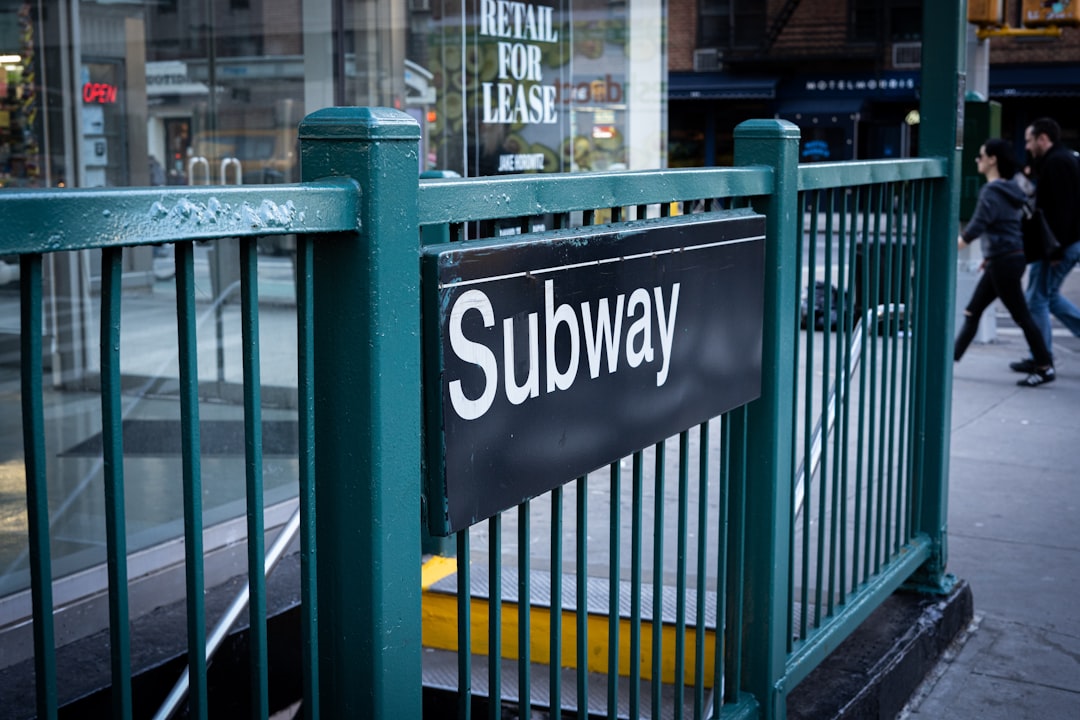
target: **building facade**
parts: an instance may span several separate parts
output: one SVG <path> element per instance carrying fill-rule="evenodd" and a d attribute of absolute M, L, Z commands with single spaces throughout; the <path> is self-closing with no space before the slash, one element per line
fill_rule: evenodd
<path fill-rule="evenodd" d="M 816 161 L 914 156 L 917 149 L 922 0 L 770 0 L 764 4 L 745 0 L 672 0 L 669 65 L 671 165 L 721 165 L 731 163 L 731 128 L 749 117 L 775 116 L 794 121 L 803 131 L 802 161 Z M 999 37 L 978 41 L 972 26 L 971 43 L 989 45 L 989 99 L 1002 103 L 1002 130 L 1006 137 L 1021 142 L 1025 123 L 1044 114 L 1059 119 L 1068 144 L 1075 146 L 1080 138 L 1080 29 L 1065 27 L 1060 37 Z M 1021 26 L 1022 0 L 1005 0 L 1002 21 L 1015 29 Z M 968 58 L 978 57 L 973 46 Z M 969 82 L 976 74 L 968 67 Z"/>

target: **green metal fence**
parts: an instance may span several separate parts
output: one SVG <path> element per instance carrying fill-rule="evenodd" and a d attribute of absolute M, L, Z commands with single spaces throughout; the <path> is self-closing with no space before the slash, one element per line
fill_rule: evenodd
<path fill-rule="evenodd" d="M 421 650 L 422 360 L 419 246 L 476 237 L 506 223 L 528 231 L 536 216 L 551 216 L 556 228 L 603 219 L 619 222 L 698 207 L 709 213 L 749 205 L 767 217 L 762 398 L 656 445 L 456 536 L 457 624 L 456 683 L 447 715 L 501 717 L 502 705 L 545 707 L 552 717 L 590 714 L 638 717 L 783 717 L 785 694 L 899 585 L 914 578 L 925 588 L 944 589 L 944 461 L 926 442 L 926 428 L 946 422 L 927 395 L 941 390 L 925 378 L 948 376 L 949 364 L 935 316 L 951 303 L 934 274 L 935 202 L 949 195 L 949 162 L 937 159 L 798 167 L 798 130 L 782 121 L 750 121 L 736 129 L 736 168 L 570 176 L 416 181 L 418 127 L 396 111 L 335 108 L 309 115 L 300 128 L 304 184 L 257 188 L 4 192 L 0 201 L 8 225 L 0 252 L 21 256 L 23 413 L 39 717 L 57 716 L 42 404 L 41 257 L 60 250 L 97 250 L 103 257 L 101 356 L 114 716 L 130 717 L 119 363 L 119 268 L 124 247 L 175 241 L 183 453 L 190 715 L 206 718 L 214 702 L 207 695 L 198 387 L 191 241 L 240 236 L 251 622 L 252 714 L 268 716 L 255 237 L 298 233 L 297 288 L 304 707 L 307 717 L 421 717 L 427 658 Z M 479 648 L 472 616 L 474 586 L 485 577 L 487 647 Z M 486 566 L 471 564 L 473 534 L 487 536 Z M 817 278 L 823 282 L 823 330 L 814 330 Z M 504 524 L 515 529 L 516 553 L 505 553 Z M 532 537 L 537 514 L 549 524 L 548 537 Z M 605 637 L 604 655 L 588 663 L 598 636 Z M 512 605 L 517 637 L 504 632 Z M 801 329 L 802 289 L 809 309 Z"/>

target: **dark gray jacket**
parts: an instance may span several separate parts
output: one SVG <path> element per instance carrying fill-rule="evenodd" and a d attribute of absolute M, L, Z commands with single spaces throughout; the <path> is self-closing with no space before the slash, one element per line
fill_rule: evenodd
<path fill-rule="evenodd" d="M 966 243 L 970 243 L 981 237 L 981 247 L 983 256 L 988 259 L 1016 252 L 1022 252 L 1023 248 L 1020 222 L 1023 204 L 1027 201 L 1027 196 L 1019 184 L 1011 180 L 999 180 L 986 183 L 980 191 L 975 211 L 971 219 L 961 234 Z"/>

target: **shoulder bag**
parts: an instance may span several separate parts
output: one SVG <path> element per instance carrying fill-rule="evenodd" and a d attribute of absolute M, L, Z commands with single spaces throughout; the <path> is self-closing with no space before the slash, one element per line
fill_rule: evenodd
<path fill-rule="evenodd" d="M 1050 259 L 1059 251 L 1060 245 L 1049 225 L 1042 210 L 1031 203 L 1024 203 L 1021 221 L 1021 228 L 1025 258 L 1028 263 L 1043 261 Z"/>

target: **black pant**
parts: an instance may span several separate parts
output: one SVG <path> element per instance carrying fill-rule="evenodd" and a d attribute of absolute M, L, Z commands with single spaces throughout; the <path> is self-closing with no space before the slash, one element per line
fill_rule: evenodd
<path fill-rule="evenodd" d="M 994 299 L 1000 298 L 1015 322 L 1022 329 L 1035 363 L 1040 366 L 1052 365 L 1052 357 L 1047 349 L 1044 339 L 1034 323 L 1024 297 L 1021 282 L 1026 266 L 1022 252 L 989 259 L 967 306 L 963 325 L 955 340 L 954 360 L 959 360 L 976 334 L 981 315 Z"/>

